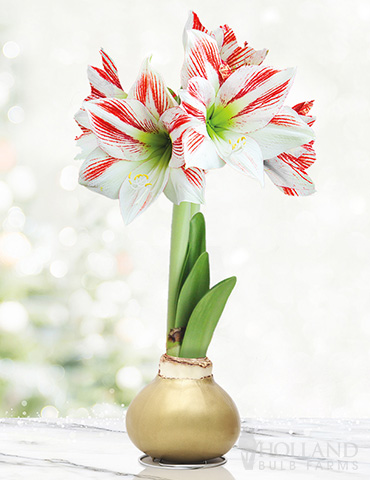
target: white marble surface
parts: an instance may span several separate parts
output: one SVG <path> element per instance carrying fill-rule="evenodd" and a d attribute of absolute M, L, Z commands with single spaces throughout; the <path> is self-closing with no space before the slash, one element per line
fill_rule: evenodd
<path fill-rule="evenodd" d="M 333 478 L 338 475 L 342 478 L 370 478 L 370 420 L 346 420 L 304 419 L 280 420 L 246 419 L 242 425 L 242 433 L 237 445 L 227 455 L 227 464 L 222 467 L 198 470 L 176 470 L 145 468 L 138 463 L 139 452 L 130 442 L 124 428 L 124 419 L 59 419 L 55 420 L 33 419 L 0 419 L 0 479 L 12 480 L 21 479 L 110 479 L 118 478 L 133 479 L 140 478 L 149 480 L 172 479 L 177 480 L 188 479 L 217 480 L 279 478 Z"/>

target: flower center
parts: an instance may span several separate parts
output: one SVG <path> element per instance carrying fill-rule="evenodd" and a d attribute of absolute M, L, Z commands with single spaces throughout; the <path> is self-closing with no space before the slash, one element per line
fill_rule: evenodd
<path fill-rule="evenodd" d="M 155 162 L 160 169 L 167 168 L 171 158 L 172 154 L 172 143 L 171 139 L 169 135 L 166 131 L 161 131 L 156 135 L 155 140 L 152 144 L 152 148 L 148 160 L 155 160 Z"/>
<path fill-rule="evenodd" d="M 219 137 L 222 132 L 227 128 L 227 123 L 228 119 L 227 115 L 223 114 L 224 113 L 221 109 L 216 110 L 213 104 L 207 111 L 206 122 L 206 126 L 207 132 L 211 139 L 214 139 L 215 137 Z"/>
<path fill-rule="evenodd" d="M 139 172 L 134 175 L 133 171 L 130 172 L 127 178 L 132 188 L 136 190 L 145 190 L 146 187 L 150 187 L 164 175 L 170 161 L 172 154 L 172 142 L 169 134 L 165 131 L 159 131 L 153 138 L 150 145 L 150 149 L 148 157 L 143 162 L 142 166 L 137 168 L 136 172 Z M 144 173 L 146 169 L 148 173 Z"/>

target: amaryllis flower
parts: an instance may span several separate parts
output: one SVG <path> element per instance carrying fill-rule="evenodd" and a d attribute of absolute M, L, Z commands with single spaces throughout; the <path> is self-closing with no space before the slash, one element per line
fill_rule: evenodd
<path fill-rule="evenodd" d="M 282 153 L 274 157 L 264 161 L 264 167 L 266 173 L 277 187 L 284 193 L 288 195 L 299 196 L 304 196 L 309 195 L 315 192 L 315 188 L 313 182 L 305 171 L 314 163 L 316 156 L 312 141 L 301 146 Z M 316 119 L 308 114 L 313 106 L 313 101 L 309 102 L 303 102 L 294 106 L 293 109 L 308 126 L 312 125 Z"/>
<path fill-rule="evenodd" d="M 176 140 L 172 141 L 170 135 L 176 139 L 192 120 L 178 105 L 170 93 L 160 75 L 152 70 L 149 59 L 144 64 L 139 77 L 125 99 L 109 98 L 101 98 L 84 102 L 83 107 L 87 113 L 89 124 L 98 144 L 98 148 L 91 153 L 82 165 L 80 173 L 80 183 L 111 198 L 119 198 L 121 211 L 124 221 L 128 224 L 154 202 L 163 191 L 173 203 L 178 204 L 183 201 L 202 203 L 205 178 L 205 172 L 198 168 L 186 168 L 182 151 L 178 150 Z"/>
<path fill-rule="evenodd" d="M 239 68 L 245 65 L 260 65 L 264 60 L 268 52 L 266 49 L 259 50 L 255 50 L 249 46 L 247 42 L 245 42 L 243 47 L 239 46 L 235 35 L 232 29 L 226 24 L 211 31 L 205 28 L 200 21 L 199 18 L 195 12 L 191 11 L 184 29 L 184 42 L 186 45 L 187 39 L 186 32 L 189 30 L 197 30 L 209 35 L 216 40 L 217 45 L 222 62 L 221 67 L 224 76 L 227 76 Z"/>
<path fill-rule="evenodd" d="M 117 69 L 112 59 L 101 48 L 100 53 L 102 61 L 103 69 L 97 67 L 89 66 L 87 71 L 89 83 L 91 88 L 91 92 L 89 96 L 85 98 L 85 102 L 102 98 L 126 98 L 127 96 L 123 89 L 119 79 Z M 82 134 L 76 138 L 77 146 L 81 147 L 81 151 L 76 157 L 76 159 L 84 159 L 98 146 L 96 138 L 92 133 L 87 113 L 83 107 L 75 114 L 75 119 L 82 131 Z"/>
<path fill-rule="evenodd" d="M 310 142 L 313 137 L 312 129 L 304 122 L 294 110 L 283 106 L 287 94 L 291 86 L 295 69 L 278 70 L 273 68 L 254 65 L 240 67 L 225 79 L 220 69 L 222 62 L 216 41 L 204 32 L 192 30 L 187 32 L 187 42 L 185 50 L 185 58 L 182 74 L 184 89 L 180 90 L 181 106 L 187 113 L 198 120 L 197 126 L 191 125 L 183 136 L 185 162 L 187 166 L 196 166 L 206 170 L 228 164 L 237 170 L 255 177 L 263 184 L 264 160 L 274 157 L 288 150 Z"/>

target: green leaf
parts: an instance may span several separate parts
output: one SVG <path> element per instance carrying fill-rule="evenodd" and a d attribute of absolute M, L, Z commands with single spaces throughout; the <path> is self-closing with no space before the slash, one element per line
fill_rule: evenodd
<path fill-rule="evenodd" d="M 236 277 L 231 277 L 220 282 L 205 294 L 197 304 L 189 320 L 185 333 L 180 352 L 180 357 L 189 358 L 198 358 L 206 356 L 207 350 L 217 324 L 226 304 L 228 298 L 236 283 Z"/>
<path fill-rule="evenodd" d="M 200 255 L 206 251 L 206 233 L 204 216 L 200 211 L 191 217 L 189 228 L 189 236 L 187 252 L 185 258 L 182 271 L 180 278 L 180 282 L 179 289 L 181 289 L 187 277 L 191 271 L 197 260 Z"/>
<path fill-rule="evenodd" d="M 209 257 L 206 251 L 199 256 L 184 283 L 181 289 L 178 301 L 176 314 L 175 327 L 186 327 L 187 324 L 193 310 L 200 300 L 209 290 L 210 275 L 209 268 Z"/>

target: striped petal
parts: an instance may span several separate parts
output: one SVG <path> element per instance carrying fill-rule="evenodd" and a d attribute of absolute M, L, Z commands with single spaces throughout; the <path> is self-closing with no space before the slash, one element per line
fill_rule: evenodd
<path fill-rule="evenodd" d="M 168 181 L 169 175 L 169 169 L 166 163 L 160 161 L 156 158 L 151 160 L 143 162 L 136 168 L 130 172 L 128 176 L 123 183 L 119 192 L 119 197 L 121 213 L 126 224 L 130 223 L 153 203 L 164 190 Z"/>
<path fill-rule="evenodd" d="M 103 150 L 113 157 L 126 160 L 136 161 L 145 160 L 148 156 L 158 140 L 159 129 L 156 120 L 150 113 L 142 103 L 134 99 L 125 100 L 113 99 L 103 99 L 84 103 L 84 107 L 88 113 L 91 127 L 98 140 L 99 144 Z"/>
<path fill-rule="evenodd" d="M 300 164 L 300 160 L 289 154 L 283 154 L 268 160 L 264 162 L 265 171 L 272 181 L 281 191 L 287 195 L 300 196 L 305 196 L 313 194 L 316 190 L 312 181 Z"/>
<path fill-rule="evenodd" d="M 300 103 L 292 107 L 300 116 L 300 118 L 304 121 L 310 126 L 312 126 L 316 119 L 314 116 L 308 115 L 314 103 L 313 99 L 312 101 L 308 101 Z"/>
<path fill-rule="evenodd" d="M 172 145 L 172 154 L 169 166 L 171 167 L 178 168 L 183 166 L 185 162 L 184 152 L 183 137 L 187 129 L 194 125 L 199 125 L 199 122 L 193 117 L 189 115 L 180 107 L 175 107 L 170 109 L 169 109 L 162 115 L 160 120 L 171 137 Z"/>
<path fill-rule="evenodd" d="M 293 107 L 292 108 L 300 115 L 307 116 L 313 106 L 314 102 L 312 99 L 311 101 L 307 101 L 297 104 Z"/>
<path fill-rule="evenodd" d="M 81 148 L 81 151 L 75 157 L 76 160 L 82 159 L 86 159 L 98 146 L 98 144 L 96 136 L 90 131 L 91 132 L 85 132 L 76 139 L 76 143 L 79 148 Z"/>
<path fill-rule="evenodd" d="M 187 90 L 179 90 L 179 96 L 181 100 L 181 108 L 183 108 L 187 114 L 191 116 L 204 124 L 206 122 L 206 118 L 207 112 L 206 108 L 203 102 L 198 99 L 193 97 Z"/>
<path fill-rule="evenodd" d="M 215 92 L 212 85 L 208 80 L 198 77 L 189 80 L 188 89 L 180 91 L 180 95 L 182 102 L 178 110 L 172 109 L 164 114 L 165 122 L 171 137 L 173 144 L 172 158 L 170 164 L 171 167 L 177 167 L 181 166 L 185 163 L 186 167 L 197 167 L 205 170 L 223 167 L 224 163 L 219 157 L 216 149 L 207 131 L 206 125 L 207 107 L 213 104 L 215 96 Z M 182 109 L 183 113 L 179 113 Z"/>
<path fill-rule="evenodd" d="M 91 87 L 91 95 L 86 99 L 89 100 L 106 97 L 123 98 L 126 96 L 119 79 L 117 69 L 112 59 L 101 48 L 100 52 L 102 60 L 103 69 L 91 66 L 88 67 L 88 77 Z"/>
<path fill-rule="evenodd" d="M 76 113 L 74 116 L 74 118 L 77 123 L 83 131 L 87 131 L 86 130 L 90 131 L 91 129 L 91 125 L 89 120 L 89 116 L 84 108 L 80 108 Z"/>
<path fill-rule="evenodd" d="M 152 69 L 149 58 L 144 61 L 144 62 L 140 73 L 135 83 L 128 94 L 128 98 L 134 98 L 138 100 L 143 104 L 144 104 L 151 114 L 157 119 L 168 109 L 178 105 L 174 98 L 173 98 L 160 75 Z"/>
<path fill-rule="evenodd" d="M 197 30 L 207 34 L 211 36 L 212 32 L 204 27 L 200 21 L 200 20 L 198 16 L 195 12 L 191 11 L 189 14 L 189 16 L 184 28 L 183 37 L 183 42 L 184 46 L 186 46 L 187 36 L 186 34 L 188 30 Z"/>
<path fill-rule="evenodd" d="M 219 45 L 221 59 L 226 62 L 233 71 L 245 65 L 260 65 L 264 60 L 268 52 L 266 49 L 257 51 L 247 45 L 246 41 L 244 47 L 238 46 L 236 37 L 232 29 L 228 25 L 224 25 L 215 30 L 214 33 Z"/>
<path fill-rule="evenodd" d="M 165 194 L 170 201 L 177 205 L 185 201 L 198 204 L 204 203 L 205 176 L 205 172 L 198 168 L 170 168 L 169 179 L 164 191 Z"/>
<path fill-rule="evenodd" d="M 301 146 L 311 141 L 314 137 L 313 131 L 300 117 L 294 110 L 288 107 L 283 107 L 278 114 L 274 116 L 270 123 L 263 128 L 249 134 L 249 136 L 257 141 L 261 149 L 264 159 L 268 159 L 276 156 L 293 148 Z"/>
<path fill-rule="evenodd" d="M 111 157 L 99 148 L 96 148 L 84 162 L 81 167 L 79 175 L 79 183 L 94 191 L 110 198 L 116 199 L 123 182 L 130 172 L 138 165 L 132 162 L 128 162 Z"/>
<path fill-rule="evenodd" d="M 187 168 L 192 167 L 197 167 L 206 170 L 214 169 L 223 167 L 225 164 L 220 157 L 214 142 L 212 141 L 207 132 L 205 125 L 203 125 L 196 128 L 191 127 L 187 129 L 182 138 L 183 144 L 185 164 Z"/>
<path fill-rule="evenodd" d="M 230 131 L 224 131 L 221 136 L 215 136 L 213 140 L 216 146 L 219 156 L 223 159 L 223 161 L 239 172 L 256 178 L 263 186 L 263 159 L 261 150 L 257 142 L 248 136 L 242 136 L 241 138 L 239 133 Z"/>
<path fill-rule="evenodd" d="M 179 95 L 181 99 L 181 106 L 189 115 L 193 116 L 202 122 L 206 122 L 207 110 L 215 101 L 215 90 L 210 81 L 200 77 L 195 77 L 189 80 L 187 90 L 180 90 Z"/>
<path fill-rule="evenodd" d="M 294 69 L 288 69 L 280 71 L 268 67 L 254 66 L 246 66 L 242 67 L 230 76 L 221 87 L 215 103 L 214 121 L 216 122 L 218 117 L 221 119 L 228 118 L 228 128 L 238 131 L 245 134 L 252 132 L 267 125 L 278 112 L 282 105 L 291 86 L 295 71 Z"/>
<path fill-rule="evenodd" d="M 295 165 L 299 166 L 303 170 L 307 169 L 315 162 L 316 158 L 316 153 L 314 149 L 314 141 L 313 141 L 291 150 L 285 153 L 293 156 L 296 159 L 300 159 L 295 161 Z"/>
<path fill-rule="evenodd" d="M 210 106 L 214 104 L 216 94 L 211 82 L 201 77 L 194 77 L 189 80 L 188 87 L 186 90 L 180 90 L 179 95 L 181 99 L 181 106 L 191 115 L 205 121 L 207 110 Z"/>
<path fill-rule="evenodd" d="M 213 32 L 204 27 L 199 18 L 195 12 L 190 12 L 184 31 L 183 40 L 185 46 L 186 42 L 186 31 L 191 30 L 197 30 L 210 36 L 216 40 L 219 50 L 221 59 L 234 71 L 244 65 L 260 65 L 264 60 L 268 52 L 265 48 L 257 51 L 250 47 L 246 41 L 243 47 L 239 46 L 235 35 L 232 29 L 227 24 L 216 28 Z"/>
<path fill-rule="evenodd" d="M 192 30 L 186 32 L 185 58 L 181 74 L 181 83 L 183 88 L 186 88 L 190 79 L 194 77 L 201 77 L 209 80 L 217 92 L 219 85 L 219 71 L 221 64 L 221 60 L 216 41 L 207 34 L 200 31 Z"/>

